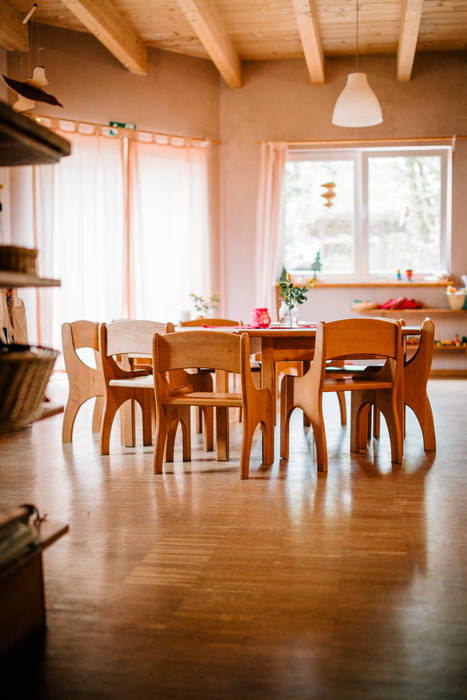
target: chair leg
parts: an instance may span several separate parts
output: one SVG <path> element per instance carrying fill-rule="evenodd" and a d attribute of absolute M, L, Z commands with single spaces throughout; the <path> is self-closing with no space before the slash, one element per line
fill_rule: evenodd
<path fill-rule="evenodd" d="M 375 407 L 373 407 L 373 437 L 377 439 L 379 439 L 380 435 L 380 411 Z"/>
<path fill-rule="evenodd" d="M 187 462 L 191 461 L 191 432 L 190 407 L 179 407 L 178 409 L 182 433 L 182 449 L 183 461 Z M 205 421 L 205 431 L 207 431 L 207 421 Z M 212 438 L 212 429 L 211 431 L 211 440 Z M 211 412 L 211 419 L 212 417 L 212 410 Z"/>
<path fill-rule="evenodd" d="M 340 409 L 341 425 L 346 425 L 347 420 L 346 413 L 346 405 L 344 392 L 337 392 L 337 397 L 339 404 Z"/>
<path fill-rule="evenodd" d="M 142 419 L 143 445 L 146 446 L 152 445 L 152 404 L 154 401 L 154 395 L 153 390 L 145 390 L 139 402 L 142 410 Z"/>
<path fill-rule="evenodd" d="M 398 464 L 402 463 L 403 443 L 402 431 L 399 413 L 392 403 L 390 395 L 386 396 L 387 392 L 376 392 L 376 400 L 375 405 L 383 414 L 385 418 L 389 434 L 391 447 L 391 461 Z"/>
<path fill-rule="evenodd" d="M 267 465 L 271 465 L 274 460 L 274 424 L 272 419 L 268 421 L 264 421 L 261 423 L 262 431 L 262 452 L 263 464 Z"/>
<path fill-rule="evenodd" d="M 101 455 L 109 455 L 109 450 L 110 436 L 113 422 L 116 413 L 121 404 L 118 403 L 112 395 L 107 395 L 105 403 L 101 425 L 100 438 L 100 451 Z"/>
<path fill-rule="evenodd" d="M 72 436 L 73 428 L 76 416 L 80 407 L 81 407 L 82 403 L 75 400 L 68 399 L 64 414 L 63 420 L 62 431 L 62 443 L 72 443 Z"/>
<path fill-rule="evenodd" d="M 247 422 L 246 416 L 244 416 L 242 440 L 240 462 L 240 473 L 241 479 L 248 479 L 249 475 L 249 471 L 251 448 L 254 431 L 256 427 L 252 428 Z"/>
<path fill-rule="evenodd" d="M 327 445 L 322 408 L 322 401 L 320 401 L 318 406 L 317 406 L 313 416 L 309 416 L 312 427 L 316 450 L 318 472 L 319 471 L 327 472 L 328 468 Z"/>
<path fill-rule="evenodd" d="M 293 402 L 293 376 L 285 375 L 282 380 L 281 384 L 280 405 L 280 455 L 281 459 L 289 460 L 289 439 L 290 417 L 294 407 Z"/>
<path fill-rule="evenodd" d="M 102 417 L 104 405 L 104 396 L 97 396 L 96 399 L 93 414 L 92 428 L 92 432 L 100 432 L 100 428 Z"/>
<path fill-rule="evenodd" d="M 202 422 L 203 412 L 201 407 L 195 407 L 196 423 L 196 431 L 199 435 L 202 431 Z"/>
<path fill-rule="evenodd" d="M 165 461 L 169 463 L 174 462 L 174 449 L 176 434 L 178 427 L 178 420 L 172 420 L 169 426 L 168 430 L 165 448 Z"/>
<path fill-rule="evenodd" d="M 131 399 L 124 402 L 120 409 L 120 422 L 121 444 L 126 447 L 135 447 L 136 443 L 135 414 L 135 401 Z"/>
<path fill-rule="evenodd" d="M 154 459 L 153 463 L 154 467 L 154 474 L 162 474 L 163 470 L 163 464 L 164 452 L 167 440 L 169 427 L 164 408 L 156 411 L 156 426 L 154 442 Z"/>
<path fill-rule="evenodd" d="M 371 437 L 371 412 L 370 414 L 371 405 L 369 402 L 369 397 L 364 395 L 362 391 L 353 391 L 351 394 L 351 426 L 350 449 L 353 454 L 367 448 L 369 438 Z"/>
<path fill-rule="evenodd" d="M 203 416 L 204 428 L 204 447 L 205 451 L 212 451 L 214 448 L 214 413 L 212 407 L 202 407 Z"/>
<path fill-rule="evenodd" d="M 425 451 L 436 451 L 436 441 L 433 417 L 430 403 L 428 397 L 424 396 L 423 406 L 410 406 L 414 412 L 421 428 L 423 437 Z"/>

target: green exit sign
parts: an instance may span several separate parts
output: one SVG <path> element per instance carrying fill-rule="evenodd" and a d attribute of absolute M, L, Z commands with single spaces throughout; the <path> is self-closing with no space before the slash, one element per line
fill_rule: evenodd
<path fill-rule="evenodd" d="M 115 127 L 125 129 L 131 129 L 136 130 L 136 125 L 137 124 L 114 121 L 109 121 L 109 126 L 111 127 Z"/>

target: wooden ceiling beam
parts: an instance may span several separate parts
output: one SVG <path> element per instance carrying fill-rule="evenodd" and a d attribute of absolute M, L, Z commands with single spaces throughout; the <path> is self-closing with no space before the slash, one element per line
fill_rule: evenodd
<path fill-rule="evenodd" d="M 229 87 L 239 89 L 242 85 L 242 72 L 240 59 L 227 33 L 219 15 L 211 0 L 178 0 L 179 5 L 204 47 L 206 51 Z"/>
<path fill-rule="evenodd" d="M 402 8 L 401 23 L 398 48 L 397 61 L 397 80 L 403 82 L 410 81 L 412 72 L 416 49 L 420 25 L 424 0 L 404 0 Z"/>
<path fill-rule="evenodd" d="M 23 16 L 19 13 L 4 0 L 0 0 L 0 45 L 7 50 L 14 50 L 27 52 L 29 48 L 28 41 L 28 32 L 27 25 L 22 23 Z"/>
<path fill-rule="evenodd" d="M 324 84 L 325 80 L 324 67 L 324 59 L 321 41 L 317 10 L 315 0 L 293 0 L 294 9 L 295 13 L 302 45 L 308 70 L 312 83 L 317 84 Z"/>
<path fill-rule="evenodd" d="M 143 75 L 147 74 L 147 50 L 143 42 L 136 32 L 114 7 L 110 0 L 60 0 L 102 44 L 132 73 Z"/>

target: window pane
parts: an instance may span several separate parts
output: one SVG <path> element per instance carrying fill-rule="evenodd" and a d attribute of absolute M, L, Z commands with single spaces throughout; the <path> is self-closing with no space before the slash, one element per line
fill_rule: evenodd
<path fill-rule="evenodd" d="M 285 170 L 284 243 L 283 262 L 287 269 L 293 271 L 309 271 L 318 251 L 320 251 L 323 273 L 352 273 L 354 254 L 354 164 L 352 160 L 340 160 L 314 161 L 287 162 Z M 336 195 L 328 199 L 322 197 L 328 190 L 323 186 L 328 183 L 334 183 L 334 187 L 328 189 Z"/>
<path fill-rule="evenodd" d="M 369 265 L 371 273 L 393 273 L 398 269 L 412 268 L 416 272 L 432 272 L 439 269 L 440 261 L 441 226 L 441 156 L 398 156 L 396 157 L 370 157 L 368 161 L 369 196 Z"/>

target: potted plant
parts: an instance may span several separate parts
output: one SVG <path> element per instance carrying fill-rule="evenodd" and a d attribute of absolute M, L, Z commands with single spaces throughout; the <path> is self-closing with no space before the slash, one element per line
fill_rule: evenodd
<path fill-rule="evenodd" d="M 316 254 L 315 258 L 311 266 L 311 268 L 314 273 L 314 279 L 317 280 L 318 278 L 318 273 L 320 273 L 322 269 L 322 263 L 320 255 L 320 251 L 318 250 Z"/>

